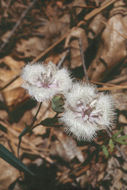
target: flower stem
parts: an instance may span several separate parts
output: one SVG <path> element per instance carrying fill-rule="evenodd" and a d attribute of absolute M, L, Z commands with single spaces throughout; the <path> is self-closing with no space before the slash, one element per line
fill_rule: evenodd
<path fill-rule="evenodd" d="M 79 42 L 79 46 L 80 50 L 81 58 L 83 64 L 83 68 L 85 76 L 86 82 L 90 82 L 89 81 L 87 73 L 86 65 L 85 60 L 85 56 L 83 51 L 82 42 L 80 38 L 78 38 Z"/>

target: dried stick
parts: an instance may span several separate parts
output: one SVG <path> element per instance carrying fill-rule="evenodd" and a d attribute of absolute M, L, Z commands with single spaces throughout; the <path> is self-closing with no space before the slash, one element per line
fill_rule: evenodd
<path fill-rule="evenodd" d="M 66 59 L 68 52 L 69 54 L 69 50 L 68 48 L 59 62 L 57 66 L 59 68 L 61 68 L 65 59 Z"/>
<path fill-rule="evenodd" d="M 110 0 L 106 3 L 104 3 L 99 7 L 95 9 L 89 13 L 84 17 L 85 22 L 86 21 L 90 19 L 94 16 L 101 12 L 103 10 L 112 4 L 116 1 L 118 0 Z"/>
<path fill-rule="evenodd" d="M 80 38 L 78 39 L 79 41 L 79 45 L 81 57 L 84 71 L 86 82 L 89 82 L 88 75 L 87 76 L 87 71 L 85 61 L 85 56 L 83 51 L 82 42 Z"/>
<path fill-rule="evenodd" d="M 4 86 L 1 88 L 0 87 L 0 91 L 4 90 L 6 88 L 16 80 L 21 76 L 19 75 L 18 75 L 15 77 L 10 81 L 8 82 L 10 83 L 8 83 Z"/>
<path fill-rule="evenodd" d="M 20 18 L 15 25 L 12 30 L 10 34 L 4 43 L 1 45 L 0 50 L 1 51 L 8 43 L 10 39 L 14 34 L 17 29 L 25 17 L 29 10 L 30 10 L 37 0 L 33 0 L 33 1 L 22 14 Z"/>
<path fill-rule="evenodd" d="M 111 90 L 109 91 L 122 89 L 127 89 L 127 85 L 116 85 L 114 86 L 110 87 L 112 86 L 108 87 L 100 87 L 99 90 L 102 91 L 103 90 L 104 91 Z"/>
<path fill-rule="evenodd" d="M 87 5 L 81 4 L 79 5 L 73 5 L 73 8 L 85 8 L 86 9 L 91 8 L 95 8 L 95 6 Z"/>

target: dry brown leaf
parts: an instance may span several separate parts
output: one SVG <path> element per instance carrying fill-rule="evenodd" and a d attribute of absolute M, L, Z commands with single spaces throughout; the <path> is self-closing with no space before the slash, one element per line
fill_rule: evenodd
<path fill-rule="evenodd" d="M 24 102 L 23 101 L 27 99 L 29 97 L 26 93 L 24 89 L 20 87 L 17 87 L 17 88 L 10 90 L 5 89 L 3 93 L 2 93 L 6 104 L 10 110 L 11 110 L 19 104 Z"/>
<path fill-rule="evenodd" d="M 99 14 L 93 18 L 93 19 L 90 23 L 88 27 L 89 32 L 88 33 L 88 38 L 93 39 L 99 35 L 101 33 L 105 26 L 104 22 L 106 22 L 106 19 L 101 13 Z"/>
<path fill-rule="evenodd" d="M 48 20 L 43 18 L 39 20 L 41 21 L 39 28 L 33 30 L 33 34 L 34 36 L 27 39 L 28 40 L 22 39 L 18 42 L 16 46 L 17 56 L 21 58 L 31 57 L 35 57 L 39 55 L 42 52 L 50 45 L 52 44 L 62 35 L 69 29 L 70 18 L 69 14 L 65 14 L 60 18 L 55 18 L 53 17 L 51 21 Z M 39 37 L 36 37 L 37 36 Z"/>
<path fill-rule="evenodd" d="M 119 117 L 119 123 L 127 124 L 127 118 L 122 114 L 120 114 Z"/>
<path fill-rule="evenodd" d="M 124 36 L 127 32 L 127 16 L 122 15 L 119 9 L 120 9 L 119 1 L 114 4 L 115 13 L 112 9 L 111 15 L 112 14 L 106 25 L 106 27 L 102 34 L 101 39 L 101 43 L 100 43 L 98 51 L 96 57 L 91 64 L 88 70 L 88 75 L 91 80 L 100 81 L 105 77 L 108 72 L 109 72 L 122 61 L 124 60 L 127 54 L 126 49 L 126 40 Z M 117 15 L 116 13 L 116 9 L 118 9 Z M 127 9 L 125 6 L 126 11 L 127 13 Z"/>
<path fill-rule="evenodd" d="M 114 99 L 115 103 L 116 110 L 117 109 L 121 111 L 124 110 L 127 110 L 127 92 L 125 91 L 126 92 L 118 91 L 117 92 L 115 91 L 111 93 L 113 94 L 112 95 Z"/>
<path fill-rule="evenodd" d="M 11 184 L 20 176 L 19 171 L 0 158 L 0 190 L 7 190 L 10 185 Z"/>
<path fill-rule="evenodd" d="M 20 55 L 20 58 L 25 57 L 25 58 L 28 57 L 35 57 L 47 48 L 49 44 L 49 41 L 47 39 L 43 39 L 36 37 L 33 37 L 29 38 L 27 40 L 21 39 L 19 43 L 17 43 L 16 48 L 17 54 L 18 52 L 18 58 Z"/>
<path fill-rule="evenodd" d="M 58 133 L 56 134 L 58 139 L 59 140 L 56 140 L 53 144 L 52 142 L 51 153 L 53 155 L 59 156 L 63 159 L 67 161 L 70 161 L 76 157 L 81 163 L 84 162 L 84 157 L 80 149 L 79 150 L 79 146 L 78 148 L 74 139 L 71 138 L 73 137 L 68 137 L 68 136 L 61 132 L 60 131 L 58 135 Z"/>
<path fill-rule="evenodd" d="M 70 17 L 69 14 L 64 14 L 63 16 L 58 19 L 59 18 L 53 18 L 51 21 L 44 19 L 41 20 L 45 23 L 43 25 L 36 29 L 36 32 L 43 36 L 45 40 L 45 38 L 46 38 L 50 44 L 56 41 L 56 39 L 62 35 L 64 35 L 65 31 L 66 33 L 69 28 L 70 21 Z"/>
<path fill-rule="evenodd" d="M 85 7 L 86 4 L 84 0 L 75 0 L 72 4 L 73 7 L 75 7 L 76 11 L 75 10 L 77 16 L 80 12 L 81 12 L 83 8 L 81 7 L 80 9 L 80 6 L 84 5 Z M 77 8 L 76 9 L 76 7 L 77 7 Z"/>
<path fill-rule="evenodd" d="M 0 82 L 0 87 L 2 87 L 16 76 L 21 72 L 21 69 L 24 65 L 25 64 L 21 61 L 17 61 L 11 57 L 9 56 L 7 56 L 2 59 L 0 59 L 0 78 L 1 84 Z"/>
<path fill-rule="evenodd" d="M 0 71 L 0 75 L 1 87 L 5 86 L 8 83 L 18 75 L 20 74 L 21 70 L 24 65 L 25 64 L 21 61 L 17 61 L 12 58 L 13 57 L 8 56 L 0 60 L 0 67 L 1 65 Z M 23 88 L 21 88 L 22 83 L 22 79 L 20 78 L 17 79 L 17 80 L 3 90 L 2 89 L 2 94 L 5 102 L 9 109 L 11 109 L 17 105 L 25 100 L 28 96 Z"/>

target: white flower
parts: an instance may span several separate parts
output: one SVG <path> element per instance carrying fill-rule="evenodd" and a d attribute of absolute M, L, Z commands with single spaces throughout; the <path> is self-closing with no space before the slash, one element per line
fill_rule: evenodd
<path fill-rule="evenodd" d="M 113 123 L 114 115 L 114 109 L 112 97 L 109 95 L 105 95 L 102 93 L 98 93 L 96 87 L 89 84 L 82 85 L 78 83 L 74 84 L 70 92 L 66 96 L 66 101 L 65 110 L 62 117 L 59 120 L 65 123 L 65 125 L 67 133 L 72 133 L 77 139 L 82 140 L 86 140 L 90 141 L 95 135 L 96 137 L 96 131 L 110 127 Z"/>
<path fill-rule="evenodd" d="M 28 90 L 29 94 L 33 97 L 39 102 L 50 99 L 56 94 L 61 93 L 65 93 L 70 89 L 72 84 L 72 80 L 70 79 L 69 74 L 65 68 L 59 70 L 56 66 L 56 65 L 51 62 L 47 63 L 49 64 L 41 64 L 37 63 L 32 65 L 29 64 L 25 66 L 22 73 L 22 77 L 24 81 L 23 87 Z"/>

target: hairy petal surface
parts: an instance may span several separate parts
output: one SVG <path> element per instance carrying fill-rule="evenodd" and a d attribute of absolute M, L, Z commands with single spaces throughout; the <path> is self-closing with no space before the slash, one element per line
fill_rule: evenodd
<path fill-rule="evenodd" d="M 28 93 L 39 102 L 43 102 L 44 100 L 48 100 L 52 98 L 53 98 L 53 96 L 60 93 L 64 94 L 65 93 L 70 89 L 72 85 L 72 81 L 67 70 L 63 68 L 64 69 L 58 69 L 54 63 L 50 62 L 47 64 L 41 64 L 37 63 L 33 65 L 28 64 L 28 65 L 25 66 L 22 72 L 22 77 L 24 81 L 23 87 L 26 89 L 27 89 Z"/>
<path fill-rule="evenodd" d="M 81 84 L 77 83 L 73 85 L 72 89 L 66 96 L 66 101 L 65 110 L 61 118 L 60 117 L 60 121 L 64 122 L 67 133 L 72 133 L 77 139 L 82 140 L 86 140 L 90 141 L 95 136 L 97 131 L 103 129 L 109 128 L 113 123 L 115 114 L 114 113 L 114 104 L 111 95 L 104 95 L 103 93 L 99 93 L 96 88 L 96 87 L 89 84 Z"/>

